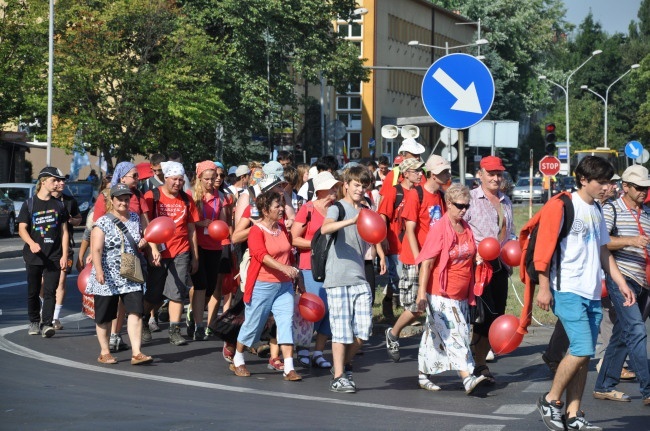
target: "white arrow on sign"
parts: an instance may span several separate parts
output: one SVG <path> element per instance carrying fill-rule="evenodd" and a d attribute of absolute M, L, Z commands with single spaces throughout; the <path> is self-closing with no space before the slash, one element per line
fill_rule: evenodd
<path fill-rule="evenodd" d="M 639 151 L 637 147 L 633 146 L 631 146 L 630 149 L 630 153 L 636 158 L 640 157 L 642 155 L 640 151 Z"/>
<path fill-rule="evenodd" d="M 465 90 L 463 88 L 439 67 L 433 74 L 433 78 L 438 82 L 458 100 L 455 103 L 450 109 L 454 110 L 462 111 L 479 114 L 482 114 L 480 103 L 475 86 L 473 81 Z"/>

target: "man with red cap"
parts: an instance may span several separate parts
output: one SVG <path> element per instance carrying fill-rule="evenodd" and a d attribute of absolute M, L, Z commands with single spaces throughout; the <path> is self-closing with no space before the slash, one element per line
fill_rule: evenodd
<path fill-rule="evenodd" d="M 501 246 L 515 237 L 512 204 L 510 200 L 501 190 L 505 168 L 500 157 L 488 156 L 481 160 L 478 176 L 482 185 L 470 191 L 470 207 L 463 218 L 471 225 L 477 246 L 484 238 L 496 238 Z M 476 366 L 473 373 L 477 376 L 484 375 L 489 383 L 494 385 L 495 381 L 486 364 L 486 358 L 490 348 L 488 334 L 490 326 L 495 319 L 505 313 L 508 291 L 508 279 L 511 269 L 498 258 L 489 262 L 493 269 L 493 275 L 489 284 L 485 286 L 483 295 L 477 297 L 477 307 L 483 306 L 484 311 L 484 318 L 482 322 L 474 322 L 472 344 L 474 348 L 474 352 Z"/>

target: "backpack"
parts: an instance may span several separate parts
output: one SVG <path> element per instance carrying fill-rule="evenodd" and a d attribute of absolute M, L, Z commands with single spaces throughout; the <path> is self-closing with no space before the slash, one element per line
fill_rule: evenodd
<path fill-rule="evenodd" d="M 404 207 L 403 203 L 404 195 L 404 190 L 401 184 L 398 184 L 394 186 L 396 190 L 396 199 L 394 205 L 394 218 L 399 224 L 399 229 L 398 238 L 400 242 L 402 242 L 406 232 L 405 229 L 405 225 L 402 219 L 401 215 Z M 417 193 L 420 205 L 423 201 L 423 187 L 419 185 L 414 187 Z"/>
<path fill-rule="evenodd" d="M 319 228 L 315 233 L 311 241 L 311 267 L 313 279 L 318 282 L 323 282 L 326 275 L 326 263 L 329 251 L 332 245 L 335 241 L 338 235 L 338 231 L 330 235 L 329 240 L 326 235 L 321 234 L 321 229 Z M 345 216 L 345 210 L 340 202 L 335 202 L 334 205 L 336 205 L 339 211 L 339 215 L 337 221 L 343 220 Z"/>
<path fill-rule="evenodd" d="M 239 273 L 233 277 L 235 278 L 239 278 L 239 285 L 242 292 L 244 292 L 246 283 L 248 269 L 250 265 L 251 258 L 249 249 L 247 247 L 243 254 L 239 266 Z"/>
<path fill-rule="evenodd" d="M 534 255 L 540 218 L 544 215 L 547 203 L 532 219 L 528 221 L 521 231 L 519 239 L 522 251 L 522 256 L 520 266 L 520 276 L 523 283 L 527 278 L 533 285 L 539 283 L 539 275 L 534 266 Z M 560 290 L 560 250 L 562 240 L 567 237 L 574 220 L 574 210 L 570 193 L 562 193 L 552 199 L 560 199 L 563 204 L 563 208 L 564 220 L 555 246 L 554 255 L 557 280 L 556 287 Z"/>
<path fill-rule="evenodd" d="M 617 212 L 616 207 L 613 202 L 609 201 L 602 204 L 605 205 L 611 206 L 613 214 L 613 224 L 611 229 L 609 232 L 610 236 L 618 236 L 617 219 Z"/>
<path fill-rule="evenodd" d="M 314 184 L 313 179 L 309 179 L 307 182 L 308 188 L 307 197 L 306 201 L 310 201 L 312 200 L 315 193 L 315 188 Z"/>

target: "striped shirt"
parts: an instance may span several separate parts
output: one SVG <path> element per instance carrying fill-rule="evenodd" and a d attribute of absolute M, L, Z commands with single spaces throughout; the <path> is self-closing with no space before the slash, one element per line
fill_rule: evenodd
<path fill-rule="evenodd" d="M 488 237 L 492 237 L 498 239 L 502 224 L 502 220 L 499 220 L 499 214 L 487 197 L 481 186 L 470 191 L 470 207 L 465 214 L 464 218 L 470 225 L 474 234 L 476 244 Z M 500 192 L 498 194 L 503 214 L 505 218 L 505 236 L 501 242 L 501 246 L 515 237 L 512 206 L 510 199 L 504 194 Z"/>
<path fill-rule="evenodd" d="M 650 207 L 644 205 L 641 212 L 637 213 L 635 207 L 629 211 L 622 197 L 610 202 L 603 204 L 603 212 L 608 231 L 611 233 L 615 222 L 618 231 L 616 236 L 623 237 L 640 236 L 639 228 L 636 217 L 640 215 L 640 222 L 644 232 L 646 235 L 650 234 Z M 647 286 L 645 271 L 646 263 L 645 251 L 642 248 L 629 246 L 611 252 L 614 257 L 620 270 L 623 275 L 631 278 L 641 286 Z M 616 210 L 616 216 L 613 215 Z"/>

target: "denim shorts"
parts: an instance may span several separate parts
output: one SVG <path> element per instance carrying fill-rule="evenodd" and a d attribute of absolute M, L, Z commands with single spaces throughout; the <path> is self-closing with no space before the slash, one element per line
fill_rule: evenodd
<path fill-rule="evenodd" d="M 569 352 L 572 356 L 581 357 L 593 357 L 595 353 L 595 348 L 602 316 L 601 300 L 589 300 L 571 292 L 566 292 L 551 290 L 553 297 L 552 311 L 560 320 L 565 329 L 570 343 L 569 348 Z"/>
<path fill-rule="evenodd" d="M 314 323 L 314 329 L 317 333 L 328 336 L 328 337 L 332 335 L 330 326 L 328 306 L 326 289 L 323 286 L 323 282 L 318 282 L 313 279 L 312 270 L 301 269 L 303 275 L 305 287 L 307 292 L 317 295 L 323 300 L 325 307 L 325 316 L 319 321 Z"/>

